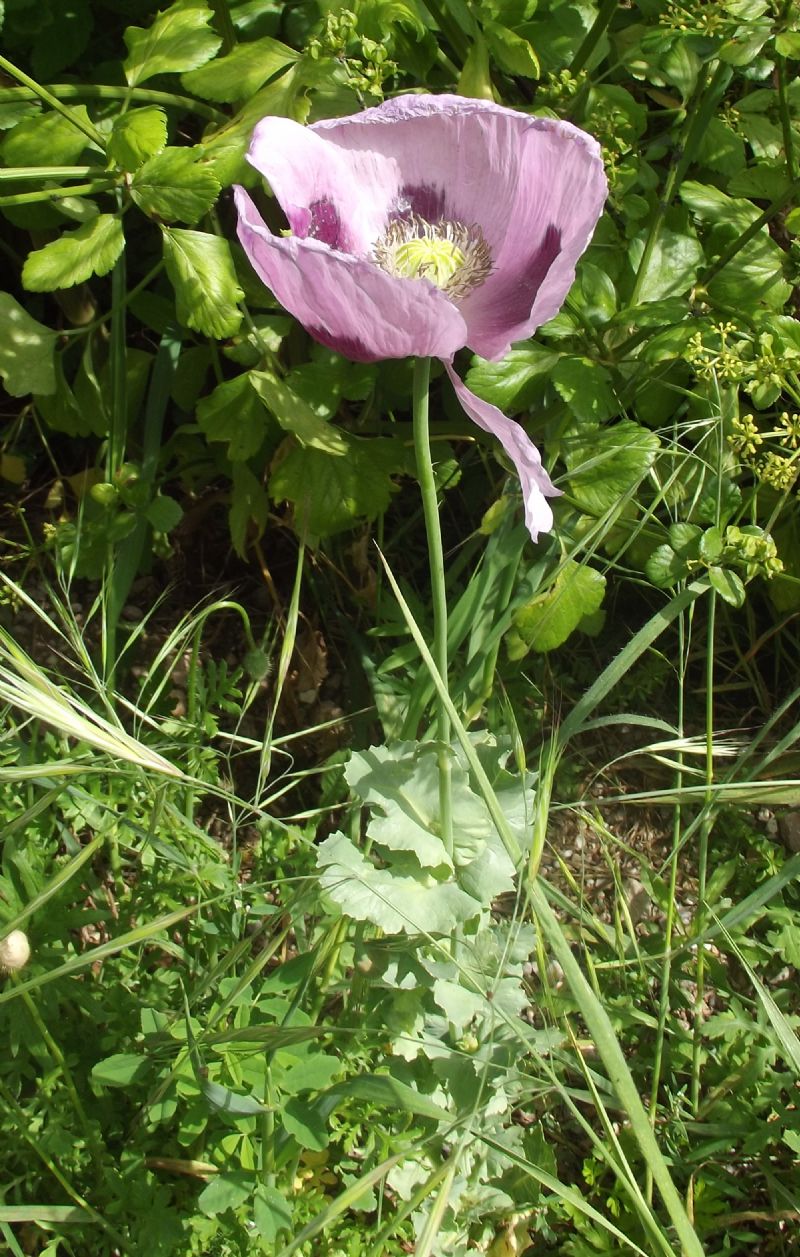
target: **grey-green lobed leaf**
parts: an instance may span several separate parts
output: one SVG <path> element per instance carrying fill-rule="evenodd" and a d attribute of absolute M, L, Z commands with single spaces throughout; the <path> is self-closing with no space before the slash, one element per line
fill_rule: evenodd
<path fill-rule="evenodd" d="M 321 886 L 344 913 L 356 920 L 370 921 L 389 934 L 404 933 L 446 935 L 457 925 L 477 916 L 482 905 L 451 880 L 440 882 L 429 875 L 420 874 L 413 876 L 378 867 L 365 857 L 342 832 L 337 832 L 320 845 L 317 852 Z"/>

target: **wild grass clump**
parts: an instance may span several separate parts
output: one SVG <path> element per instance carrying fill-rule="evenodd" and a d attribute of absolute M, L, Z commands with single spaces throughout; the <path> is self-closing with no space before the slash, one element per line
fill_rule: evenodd
<path fill-rule="evenodd" d="M 139 3 L 130 12 L 85 0 L 76 7 L 7 5 L 0 62 L 0 209 L 7 274 L 0 297 L 0 372 L 6 393 L 0 452 L 5 570 L 0 587 L 0 1082 L 1 1239 L 12 1257 L 400 1257 L 793 1254 L 797 1240 L 800 1142 L 800 819 L 797 613 L 800 606 L 800 337 L 797 330 L 800 15 L 791 3 L 534 3 L 294 5 Z M 352 361 L 312 339 L 255 277 L 236 239 L 231 187 L 244 184 L 278 240 L 287 225 L 244 155 L 255 123 L 268 115 L 313 124 L 419 91 L 455 94 L 573 123 L 600 141 L 610 198 L 560 313 L 497 362 L 462 352 L 454 367 L 479 413 L 511 416 L 543 452 L 555 524 L 532 545 L 516 472 L 492 437 L 465 419 L 438 364 Z"/>

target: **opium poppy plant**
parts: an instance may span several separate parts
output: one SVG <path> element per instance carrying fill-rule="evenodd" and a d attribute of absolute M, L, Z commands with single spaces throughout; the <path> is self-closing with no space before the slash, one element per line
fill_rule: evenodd
<path fill-rule="evenodd" d="M 494 361 L 558 312 L 573 281 L 576 263 L 588 244 L 603 207 L 607 188 L 598 144 L 570 123 L 528 115 L 487 102 L 446 95 L 405 95 L 347 118 L 321 121 L 307 128 L 283 117 L 266 117 L 255 128 L 247 159 L 266 178 L 289 223 L 291 235 L 273 235 L 244 189 L 236 188 L 239 238 L 255 270 L 284 306 L 318 341 L 359 362 L 411 356 L 441 358 L 466 414 L 499 441 L 517 470 L 522 487 L 526 522 L 533 539 L 553 525 L 548 498 L 558 494 L 524 428 L 467 389 L 452 367 L 453 356 L 464 346 Z"/>

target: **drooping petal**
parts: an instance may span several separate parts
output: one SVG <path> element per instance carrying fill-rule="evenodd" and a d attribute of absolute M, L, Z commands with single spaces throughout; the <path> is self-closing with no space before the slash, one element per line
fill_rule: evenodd
<path fill-rule="evenodd" d="M 425 279 L 413 280 L 394 278 L 369 261 L 337 252 L 323 242 L 311 238 L 277 237 L 269 231 L 248 194 L 241 188 L 234 189 L 239 218 L 238 237 L 254 269 L 284 307 L 299 320 L 315 339 L 354 360 L 367 362 L 413 356 L 451 357 L 465 343 L 466 327 L 460 313 L 444 293 Z"/>
<path fill-rule="evenodd" d="M 542 466 L 541 457 L 538 450 L 520 425 L 506 416 L 496 407 L 473 394 L 461 380 L 450 363 L 446 360 L 444 364 L 463 409 L 477 425 L 497 438 L 517 471 L 522 489 L 526 525 L 534 542 L 538 540 L 539 533 L 550 531 L 553 523 L 553 514 L 547 498 L 561 495 Z"/>
<path fill-rule="evenodd" d="M 520 137 L 518 181 L 502 245 L 495 256 L 492 275 L 460 303 L 468 326 L 468 346 L 484 357 L 495 360 L 504 356 L 512 343 L 527 337 L 559 311 L 574 280 L 576 262 L 587 246 L 602 211 L 608 190 L 599 147 L 591 137 L 567 123 L 550 119 L 528 118 Z"/>
<path fill-rule="evenodd" d="M 341 251 L 365 257 L 387 221 L 390 204 L 398 192 L 393 165 L 377 150 L 347 155 L 312 127 L 306 127 L 286 118 L 269 116 L 260 121 L 254 131 L 247 155 L 248 161 L 267 179 L 296 237 L 315 239 Z"/>

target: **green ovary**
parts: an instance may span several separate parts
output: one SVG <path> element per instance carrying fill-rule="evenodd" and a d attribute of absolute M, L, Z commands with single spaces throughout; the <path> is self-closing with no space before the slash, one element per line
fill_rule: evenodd
<path fill-rule="evenodd" d="M 393 252 L 394 273 L 403 278 L 426 278 L 440 288 L 444 288 L 465 264 L 465 254 L 452 240 L 424 238 L 411 239 L 396 246 Z"/>

